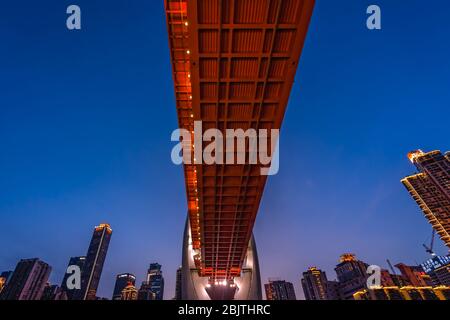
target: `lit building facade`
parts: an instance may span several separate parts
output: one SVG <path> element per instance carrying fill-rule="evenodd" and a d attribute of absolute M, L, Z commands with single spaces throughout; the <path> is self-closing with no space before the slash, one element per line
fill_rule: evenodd
<path fill-rule="evenodd" d="M 164 292 L 164 278 L 162 274 L 161 265 L 157 263 L 151 263 L 150 266 L 148 270 L 147 277 L 147 282 L 149 286 L 150 290 L 153 294 L 155 300 L 163 300 Z"/>
<path fill-rule="evenodd" d="M 383 287 L 368 289 L 364 289 L 354 293 L 354 299 L 357 300 L 450 300 L 450 287 L 440 286 L 442 287 L 417 287 L 411 286 L 399 287 L 393 286 L 395 287 Z"/>
<path fill-rule="evenodd" d="M 403 277 L 407 283 L 408 285 L 416 287 L 424 287 L 431 286 L 432 284 L 430 280 L 430 278 L 425 272 L 421 266 L 409 266 L 402 263 L 400 263 L 395 265 L 396 268 L 399 269 Z"/>
<path fill-rule="evenodd" d="M 130 284 L 135 285 L 136 278 L 133 274 L 127 273 L 122 273 L 124 274 L 119 274 L 116 276 L 116 280 L 112 298 L 112 300 L 121 300 L 122 298 L 122 291 Z"/>
<path fill-rule="evenodd" d="M 329 300 L 327 287 L 328 281 L 326 275 L 326 273 L 321 270 L 315 267 L 311 267 L 305 272 L 303 272 L 303 277 L 301 280 L 301 282 L 305 297 L 306 300 Z"/>
<path fill-rule="evenodd" d="M 36 258 L 32 259 L 26 259 L 20 260 L 15 269 L 8 284 L 0 295 L 0 300 L 40 300 L 51 272 L 51 267 L 46 263 Z"/>
<path fill-rule="evenodd" d="M 432 284 L 435 286 L 439 286 L 443 285 L 446 286 L 450 286 L 450 256 L 435 256 L 420 265 L 426 273 L 430 276 Z"/>
<path fill-rule="evenodd" d="M 296 300 L 296 297 L 294 288 L 293 283 L 282 280 L 270 280 L 269 278 L 269 283 L 265 284 L 264 287 L 265 285 L 266 296 L 267 300 Z"/>
<path fill-rule="evenodd" d="M 432 151 L 426 153 L 420 150 L 409 152 L 408 157 L 418 170 L 419 173 L 409 176 L 401 180 L 404 185 L 410 194 L 417 203 L 430 223 L 447 247 L 450 248 L 450 157 L 448 153 L 444 156 L 440 151 Z"/>
<path fill-rule="evenodd" d="M 95 227 L 94 231 L 86 257 L 85 263 L 81 275 L 81 289 L 76 291 L 74 295 L 74 300 L 96 300 L 96 294 L 107 252 L 112 233 L 112 230 L 109 224 L 102 224 Z"/>
<path fill-rule="evenodd" d="M 6 286 L 8 283 L 13 273 L 13 271 L 5 271 L 0 274 L 0 294 L 5 287 L 6 289 Z"/>
<path fill-rule="evenodd" d="M 138 293 L 138 300 L 163 300 L 164 292 L 164 279 L 162 273 L 162 266 L 157 263 L 151 263 L 147 273 L 146 281 L 143 281 Z"/>
<path fill-rule="evenodd" d="M 340 256 L 340 262 L 335 268 L 336 273 L 338 280 L 340 284 L 340 292 L 343 300 L 353 300 L 353 294 L 358 291 L 366 288 L 366 283 L 368 276 L 366 271 L 367 271 L 368 264 L 359 260 L 357 260 L 354 254 L 347 253 Z"/>
<path fill-rule="evenodd" d="M 138 296 L 138 292 L 135 286 L 130 282 L 129 282 L 121 292 L 121 299 L 119 300 L 137 300 Z"/>

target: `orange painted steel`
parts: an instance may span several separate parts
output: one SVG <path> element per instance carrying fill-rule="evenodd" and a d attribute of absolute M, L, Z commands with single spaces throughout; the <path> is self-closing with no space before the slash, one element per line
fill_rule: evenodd
<path fill-rule="evenodd" d="M 314 5 L 314 0 L 165 0 L 166 12 L 179 126 L 193 132 L 195 121 L 202 121 L 203 132 L 210 128 L 224 129 L 279 129 L 282 123 Z M 256 164 L 184 164 L 185 178 L 194 260 L 201 276 L 208 276 L 212 282 L 239 277 L 244 260 L 267 177 L 260 175 L 261 162 Z"/>

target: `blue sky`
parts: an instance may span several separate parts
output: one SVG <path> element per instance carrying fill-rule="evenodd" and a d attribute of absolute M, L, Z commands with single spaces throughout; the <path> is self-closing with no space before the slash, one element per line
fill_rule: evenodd
<path fill-rule="evenodd" d="M 85 255 L 94 225 L 107 220 L 114 230 L 98 295 L 111 297 L 116 273 L 132 272 L 142 281 L 149 262 L 161 262 L 166 279 L 166 298 L 173 298 L 175 271 L 180 264 L 182 234 L 186 211 L 186 203 L 182 168 L 172 164 L 170 135 L 177 123 L 163 1 L 59 1 L 41 0 L 0 3 L 0 195 L 0 270 L 13 269 L 19 258 L 39 257 L 53 266 L 51 281 L 59 284 L 70 256 Z M 447 40 L 450 30 L 447 17 L 450 5 L 443 1 L 428 1 L 426 7 L 421 0 L 346 1 L 318 0 L 316 6 L 283 126 L 280 149 L 280 173 L 268 180 L 255 228 L 263 281 L 270 277 L 281 277 L 294 282 L 297 294 L 301 298 L 300 275 L 309 266 L 315 265 L 327 271 L 330 280 L 335 277 L 333 269 L 341 253 L 350 251 L 369 263 L 386 267 L 385 258 L 394 262 L 419 263 L 428 257 L 420 244 L 430 239 L 431 228 L 400 182 L 401 177 L 415 172 L 405 154 L 415 148 L 449 150 L 448 126 L 450 95 L 450 45 Z M 82 31 L 70 31 L 65 28 L 66 7 L 74 2 L 82 9 Z M 370 31 L 365 27 L 366 9 L 369 4 L 378 4 L 382 10 L 382 31 Z M 441 241 L 437 241 L 438 253 L 446 253 Z"/>

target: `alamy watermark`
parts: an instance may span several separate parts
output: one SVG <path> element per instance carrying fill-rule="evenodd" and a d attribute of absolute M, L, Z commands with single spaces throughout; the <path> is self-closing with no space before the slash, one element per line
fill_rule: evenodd
<path fill-rule="evenodd" d="M 70 274 L 66 281 L 66 286 L 68 290 L 77 290 L 81 289 L 81 270 L 79 266 L 77 265 L 69 265 L 66 271 L 67 274 Z"/>
<path fill-rule="evenodd" d="M 370 14 L 366 21 L 366 25 L 369 30 L 381 30 L 381 8 L 377 5 L 369 5 L 365 13 Z"/>
<path fill-rule="evenodd" d="M 179 141 L 179 143 L 173 147 L 171 154 L 172 162 L 177 165 L 183 164 L 206 164 L 210 165 L 215 164 L 259 164 L 263 166 L 260 170 L 260 175 L 274 175 L 278 173 L 279 169 L 279 129 L 257 129 L 250 128 L 244 131 L 243 129 L 227 129 L 223 132 L 216 128 L 211 128 L 203 132 L 202 121 L 194 121 L 194 129 L 192 132 L 184 128 L 173 130 L 171 137 L 171 141 Z"/>

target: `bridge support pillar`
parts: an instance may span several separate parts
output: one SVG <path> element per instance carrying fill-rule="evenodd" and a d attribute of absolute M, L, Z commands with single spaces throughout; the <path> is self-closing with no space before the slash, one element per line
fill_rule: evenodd
<path fill-rule="evenodd" d="M 183 240 L 182 257 L 181 293 L 182 300 L 212 300 L 207 291 L 208 287 L 208 277 L 200 277 L 194 262 L 190 226 L 188 217 L 186 223 Z M 235 300 L 262 300 L 261 282 L 258 258 L 257 253 L 256 245 L 253 235 L 247 248 L 247 254 L 243 264 L 241 276 L 233 279 L 236 286 L 236 290 L 231 298 Z"/>

